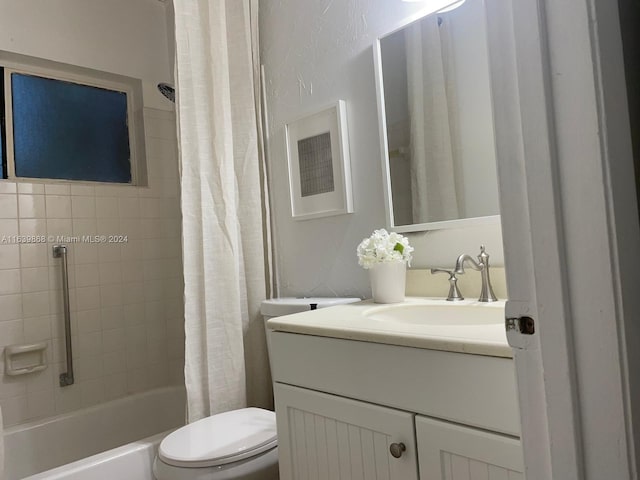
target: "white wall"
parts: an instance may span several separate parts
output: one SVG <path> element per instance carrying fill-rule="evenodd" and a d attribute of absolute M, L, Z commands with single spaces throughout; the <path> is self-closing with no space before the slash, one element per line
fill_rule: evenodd
<path fill-rule="evenodd" d="M 156 92 L 155 83 L 171 80 L 164 5 L 156 0 L 69 0 L 43 1 L 0 0 L 0 50 L 17 53 L 138 78 L 144 81 L 144 111 L 148 180 L 148 187 L 118 186 L 56 182 L 24 183 L 0 180 L 0 235 L 127 235 L 127 242 L 118 245 L 69 244 L 69 260 L 73 338 L 76 385 L 60 388 L 57 376 L 65 367 L 59 261 L 51 258 L 51 244 L 0 244 L 0 352 L 5 345 L 45 341 L 48 345 L 46 371 L 12 378 L 4 375 L 4 358 L 0 358 L 0 401 L 6 426 L 81 408 L 136 392 L 181 381 L 184 360 L 181 246 L 176 134 L 173 104 Z"/>
<path fill-rule="evenodd" d="M 266 80 L 272 196 L 281 295 L 370 295 L 366 272 L 357 265 L 355 250 L 359 242 L 373 230 L 385 225 L 372 45 L 376 38 L 400 27 L 424 7 L 419 3 L 406 3 L 399 0 L 377 0 L 319 1 L 283 0 L 261 4 L 260 18 L 262 59 L 266 73 Z M 284 124 L 314 111 L 343 98 L 347 103 L 355 213 L 294 223 L 290 212 L 284 136 Z M 457 255 L 464 252 L 474 254 L 481 243 L 485 243 L 495 265 L 502 264 L 502 240 L 499 225 L 495 225 L 410 235 L 416 250 L 413 266 L 424 267 L 433 265 L 452 266 Z"/>

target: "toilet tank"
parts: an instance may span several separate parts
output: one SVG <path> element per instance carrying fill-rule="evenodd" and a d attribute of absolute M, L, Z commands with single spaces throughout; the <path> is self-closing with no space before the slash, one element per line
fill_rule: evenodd
<path fill-rule="evenodd" d="M 323 308 L 329 307 L 335 305 L 359 302 L 362 299 L 351 297 L 315 297 L 301 298 L 285 297 L 273 299 L 263 301 L 261 305 L 261 313 L 264 320 L 270 364 L 270 340 L 269 331 L 267 328 L 267 322 L 270 318 Z"/>

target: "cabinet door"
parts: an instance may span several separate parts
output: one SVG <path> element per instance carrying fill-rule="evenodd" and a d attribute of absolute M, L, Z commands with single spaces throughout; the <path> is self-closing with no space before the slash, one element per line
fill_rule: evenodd
<path fill-rule="evenodd" d="M 414 428 L 415 415 L 379 406 L 282 384 L 276 383 L 274 388 L 278 431 L 280 474 L 280 480 L 418 480 Z M 394 458 L 389 451 L 393 443 L 403 443 L 406 449 L 399 458 Z"/>
<path fill-rule="evenodd" d="M 416 434 L 418 448 L 420 479 L 427 480 L 524 480 L 523 456 L 520 440 L 516 438 L 419 416 L 416 416 Z"/>

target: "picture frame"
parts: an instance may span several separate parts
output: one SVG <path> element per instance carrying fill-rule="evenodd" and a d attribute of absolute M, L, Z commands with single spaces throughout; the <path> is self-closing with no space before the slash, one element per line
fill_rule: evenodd
<path fill-rule="evenodd" d="M 342 99 L 315 114 L 309 115 L 285 125 L 285 129 L 292 217 L 296 220 L 304 220 L 353 213 L 350 160 L 346 111 L 346 104 Z"/>

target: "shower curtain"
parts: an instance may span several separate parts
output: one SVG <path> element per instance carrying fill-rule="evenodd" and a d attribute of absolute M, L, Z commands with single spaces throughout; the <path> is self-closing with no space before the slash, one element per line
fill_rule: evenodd
<path fill-rule="evenodd" d="M 176 79 L 182 208 L 186 353 L 185 377 L 188 399 L 188 420 L 192 421 L 216 413 L 246 406 L 271 407 L 272 398 L 263 323 L 260 313 L 260 303 L 269 293 L 268 250 L 266 187 L 261 149 L 261 127 L 258 94 L 257 0 L 174 0 L 176 45 Z"/>
<path fill-rule="evenodd" d="M 410 128 L 410 163 L 411 167 L 413 223 L 422 223 L 455 219 L 460 218 L 461 192 L 458 164 L 460 158 L 457 131 L 457 104 L 452 47 L 447 17 L 430 16 L 406 28 L 407 69 Z"/>

